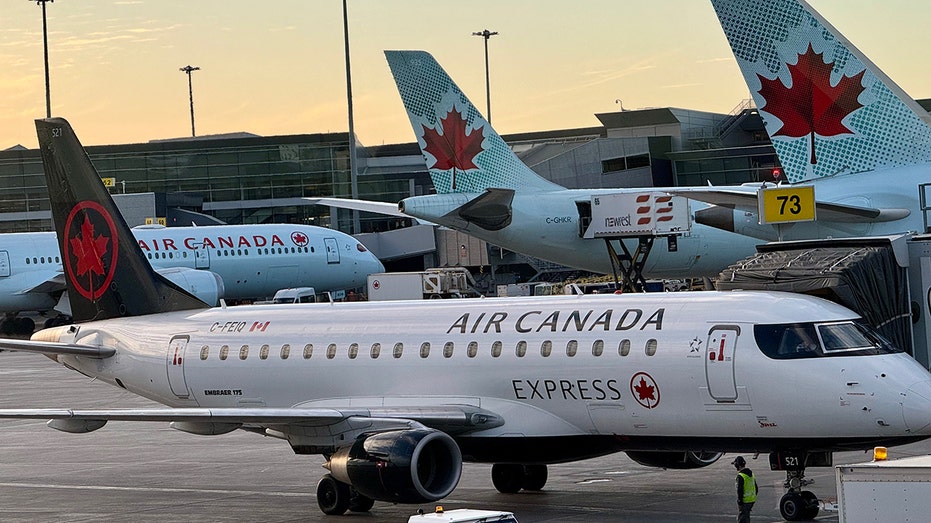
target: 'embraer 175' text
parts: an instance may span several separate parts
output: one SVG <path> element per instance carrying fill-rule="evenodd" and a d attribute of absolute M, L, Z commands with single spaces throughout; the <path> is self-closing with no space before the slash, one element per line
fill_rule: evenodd
<path fill-rule="evenodd" d="M 276 233 L 268 237 L 261 235 L 254 235 L 250 237 L 242 236 L 220 236 L 212 238 L 206 236 L 201 239 L 190 237 L 185 238 L 181 241 L 186 249 L 193 250 L 197 248 L 232 248 L 278 246 L 286 245 Z M 149 240 L 138 239 L 138 244 L 143 251 L 175 251 L 179 250 L 174 238 L 156 238 Z"/>
<path fill-rule="evenodd" d="M 634 329 L 643 330 L 650 328 L 661 331 L 665 309 L 660 307 L 648 315 L 643 310 L 631 308 L 623 310 L 606 309 L 602 311 L 591 310 L 565 310 L 547 311 L 537 310 L 524 312 L 514 319 L 509 320 L 509 313 L 502 311 L 490 313 L 481 313 L 474 317 L 469 313 L 463 314 L 451 324 L 446 334 L 457 332 L 462 334 L 475 333 L 503 332 L 512 330 L 521 333 L 548 331 L 553 332 L 577 332 L 601 330 L 605 331 L 616 330 L 621 331 Z"/>

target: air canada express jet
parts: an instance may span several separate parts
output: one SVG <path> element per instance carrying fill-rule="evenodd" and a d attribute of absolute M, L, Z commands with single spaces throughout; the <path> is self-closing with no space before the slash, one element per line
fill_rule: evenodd
<path fill-rule="evenodd" d="M 0 339 L 0 347 L 41 353 L 74 370 L 168 406 L 157 409 L 72 410 L 67 408 L 0 410 L 0 418 L 49 419 L 50 428 L 85 434 L 118 420 L 169 422 L 174 429 L 211 436 L 239 429 L 282 439 L 298 454 L 323 454 L 328 472 L 317 484 L 317 503 L 326 514 L 371 510 L 375 501 L 421 503 L 446 497 L 457 487 L 463 460 L 493 463 L 492 482 L 502 493 L 544 488 L 548 465 L 624 451 L 641 464 L 667 468 L 692 468 L 710 465 L 724 452 L 769 452 L 774 468 L 787 471 L 787 491 L 780 505 L 789 519 L 811 518 L 817 513 L 817 497 L 805 489 L 804 468 L 830 465 L 832 452 L 912 442 L 931 436 L 931 374 L 907 355 L 884 340 L 850 310 L 819 298 L 775 292 L 709 292 L 253 306 L 211 308 L 153 271 L 85 157 L 83 162 L 55 162 L 56 155 L 80 150 L 67 120 L 56 118 L 36 121 L 51 197 L 75 323 L 39 331 L 29 340 Z"/>
<path fill-rule="evenodd" d="M 367 274 L 384 271 L 384 267 L 377 258 L 352 236 L 330 229 L 304 225 L 276 224 L 254 224 L 199 227 L 140 226 L 133 229 L 134 239 L 157 272 L 207 303 L 216 304 L 221 297 L 228 300 L 270 297 L 281 288 L 308 286 L 320 291 L 351 289 L 365 286 Z M 65 285 L 57 238 L 54 232 L 0 234 L 0 313 L 9 313 L 0 322 L 0 332 L 31 334 L 34 329 L 33 321 L 27 317 L 17 318 L 14 314 L 21 311 L 47 311 L 55 308 L 66 315 L 70 314 L 67 299 L 60 301 Z"/>

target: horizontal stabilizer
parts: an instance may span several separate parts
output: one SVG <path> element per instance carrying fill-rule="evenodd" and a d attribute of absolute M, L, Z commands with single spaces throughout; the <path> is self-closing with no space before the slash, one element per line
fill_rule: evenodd
<path fill-rule="evenodd" d="M 820 201 L 816 201 L 816 212 L 818 221 L 824 221 L 850 223 L 869 223 L 893 221 L 907 217 L 910 213 L 910 209 L 900 208 L 872 208 Z M 750 187 L 746 190 L 734 189 L 718 189 L 702 187 L 667 190 L 669 194 L 686 197 L 695 200 L 718 206 L 741 211 L 758 212 L 759 206 L 756 187 Z"/>
<path fill-rule="evenodd" d="M 422 225 L 433 225 L 432 223 L 412 217 L 400 211 L 397 204 L 355 199 L 333 198 L 303 198 L 313 204 L 362 211 L 391 216 L 410 218 Z"/>

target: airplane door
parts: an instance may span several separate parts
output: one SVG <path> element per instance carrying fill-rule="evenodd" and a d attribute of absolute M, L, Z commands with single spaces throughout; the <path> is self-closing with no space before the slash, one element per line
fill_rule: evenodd
<path fill-rule="evenodd" d="M 189 336 L 185 335 L 175 336 L 170 340 L 167 356 L 167 372 L 170 389 L 178 398 L 189 398 L 189 393 L 184 374 L 184 365 L 185 353 L 189 340 Z"/>
<path fill-rule="evenodd" d="M 195 269 L 210 269 L 210 262 L 209 249 L 205 248 L 203 244 L 195 244 L 194 247 Z"/>
<path fill-rule="evenodd" d="M 710 329 L 706 347 L 705 363 L 706 377 L 709 392 L 712 398 L 719 402 L 734 402 L 737 398 L 737 391 L 735 373 L 735 351 L 740 330 L 738 325 L 716 325 Z"/>
<path fill-rule="evenodd" d="M 340 259 L 338 246 L 337 242 L 335 238 L 324 238 L 324 244 L 326 249 L 327 259 L 327 264 L 336 264 L 340 263 Z"/>
<path fill-rule="evenodd" d="M 11 274 L 11 269 L 8 251 L 4 250 L 0 250 L 0 277 L 9 277 Z"/>

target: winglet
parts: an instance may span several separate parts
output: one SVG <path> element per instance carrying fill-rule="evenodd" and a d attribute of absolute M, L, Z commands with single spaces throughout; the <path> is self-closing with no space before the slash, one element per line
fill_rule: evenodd
<path fill-rule="evenodd" d="M 780 161 L 791 183 L 841 174 L 851 174 L 884 168 L 931 162 L 931 116 L 804 1 L 712 0 L 714 8 L 757 106 L 765 122 Z"/>
<path fill-rule="evenodd" d="M 434 184 L 439 194 L 460 193 L 479 193 L 489 188 L 518 189 L 525 191 L 546 191 L 563 189 L 535 173 L 520 160 L 430 54 L 423 51 L 384 51 Z"/>
<path fill-rule="evenodd" d="M 172 311 L 208 308 L 204 303 L 154 272 L 102 182 L 97 172 L 68 122 L 63 118 L 36 119 L 36 128 L 48 187 L 53 219 L 56 227 L 73 318 L 77 322 Z"/>

